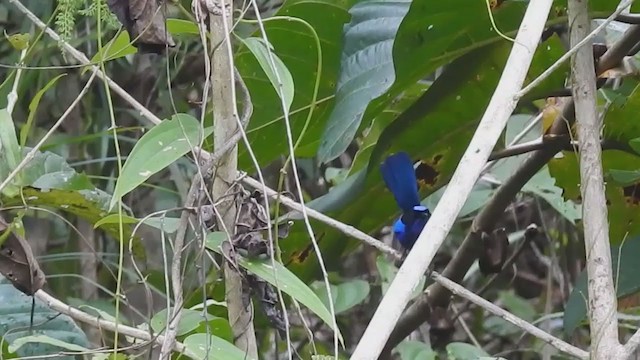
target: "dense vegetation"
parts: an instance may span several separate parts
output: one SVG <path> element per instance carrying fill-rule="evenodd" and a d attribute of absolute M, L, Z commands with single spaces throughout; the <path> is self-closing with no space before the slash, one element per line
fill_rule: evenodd
<path fill-rule="evenodd" d="M 156 357 L 160 356 L 227 359 L 350 358 L 389 288 L 405 258 L 391 228 L 401 212 L 381 176 L 380 164 L 392 153 L 406 152 L 413 160 L 422 203 L 434 213 L 475 133 L 501 78 L 529 2 L 476 0 L 414 1 L 305 0 L 234 2 L 228 18 L 215 1 L 71 0 L 12 0 L 0 2 L 0 24 L 5 33 L 0 52 L 0 271 L 8 279 L 0 285 L 0 329 L 3 357 L 113 358 Z M 583 199 L 576 114 L 573 110 L 571 62 L 565 61 L 522 94 L 484 168 L 441 246 L 423 277 L 385 345 L 381 358 L 418 359 L 472 359 L 491 356 L 511 359 L 566 358 L 576 354 L 498 316 L 468 294 L 452 296 L 438 273 L 556 338 L 588 352 L 595 341 L 589 327 Z M 587 7 L 593 29 L 613 16 L 590 44 L 595 62 L 598 118 L 603 122 L 600 136 L 607 218 L 621 339 L 628 339 L 637 331 L 636 294 L 638 290 L 640 145 L 638 70 L 640 21 L 634 13 L 615 16 L 616 1 L 590 0 Z M 571 49 L 568 1 L 554 0 L 524 82 L 526 88 Z"/>

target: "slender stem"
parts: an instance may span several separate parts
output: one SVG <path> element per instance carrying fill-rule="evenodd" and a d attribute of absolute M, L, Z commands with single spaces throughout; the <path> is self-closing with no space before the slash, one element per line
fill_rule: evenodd
<path fill-rule="evenodd" d="M 11 92 L 7 96 L 7 110 L 10 115 L 12 112 L 18 99 L 17 90 L 23 69 L 23 62 L 26 56 L 28 48 L 26 48 L 21 51 L 20 56 L 19 65 L 16 71 L 16 74 Z"/>

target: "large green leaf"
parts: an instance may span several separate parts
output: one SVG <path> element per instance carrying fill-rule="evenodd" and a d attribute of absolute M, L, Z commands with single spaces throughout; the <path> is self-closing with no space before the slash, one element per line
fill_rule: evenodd
<path fill-rule="evenodd" d="M 348 199 L 329 204 L 321 198 L 314 200 L 310 205 L 321 203 L 326 211 L 334 211 L 344 204 L 349 204 L 332 216 L 365 232 L 375 231 L 397 216 L 397 209 L 392 196 L 384 187 L 377 165 L 388 152 L 406 151 L 423 162 L 432 170 L 430 176 L 424 179 L 423 194 L 430 194 L 447 183 L 465 149 L 499 79 L 512 44 L 504 42 L 478 49 L 454 61 L 420 98 L 383 131 L 373 151 L 367 168 L 353 175 L 332 191 L 344 193 Z M 308 249 L 308 241 L 303 228 L 298 226 L 293 229 L 287 241 L 280 244 L 283 252 L 291 257 L 293 268 L 301 270 L 306 262 L 315 263 L 315 256 Z M 529 81 L 542 72 L 562 54 L 563 50 L 558 38 L 553 37 L 537 50 L 527 80 Z M 334 254 L 331 259 L 336 259 L 349 244 L 341 233 L 323 226 L 314 226 L 324 252 Z M 557 73 L 539 87 L 545 89 L 563 87 L 564 73 Z"/>
<path fill-rule="evenodd" d="M 315 29 L 320 40 L 322 65 L 321 74 L 318 74 L 318 53 L 313 34 L 309 28 L 299 21 L 292 21 L 288 19 L 277 19 L 266 22 L 265 27 L 268 39 L 278 56 L 291 73 L 296 91 L 289 116 L 295 142 L 303 128 L 310 110 L 313 109 L 313 115 L 306 131 L 302 146 L 297 149 L 297 156 L 314 156 L 319 143 L 319 138 L 332 106 L 335 86 L 338 74 L 343 25 L 349 21 L 348 9 L 356 0 L 333 1 L 329 0 L 288 0 L 277 13 L 278 16 L 286 16 L 305 21 Z M 245 46 L 236 53 L 236 64 L 252 96 L 254 111 L 249 125 L 248 134 L 249 140 L 261 164 L 265 164 L 288 152 L 283 113 L 279 99 L 270 81 L 253 55 Z M 239 153 L 239 166 L 248 166 L 252 164 L 245 147 L 241 146 Z M 317 104 L 311 104 L 317 75 L 319 79 Z M 260 37 L 260 33 L 256 32 L 253 36 Z"/>
<path fill-rule="evenodd" d="M 24 344 L 15 351 L 21 357 L 31 356 L 35 357 L 39 356 L 54 355 L 69 348 L 69 343 L 82 348 L 89 348 L 90 344 L 82 331 L 71 318 L 53 311 L 40 301 L 36 299 L 33 317 L 34 330 L 40 334 L 56 340 L 44 339 L 40 340 L 31 338 L 23 340 Z M 0 276 L 0 336 L 11 345 L 15 346 L 20 345 L 20 339 L 31 335 L 30 328 L 31 320 L 32 298 L 25 295 L 16 289 L 4 278 Z M 57 356 L 56 359 L 73 360 L 74 356 Z"/>
<path fill-rule="evenodd" d="M 209 330 L 210 334 L 226 339 L 233 339 L 231 328 L 227 319 L 222 318 L 211 315 L 203 316 L 203 312 L 189 309 L 182 309 L 182 315 L 176 330 L 176 336 L 182 336 L 192 332 L 200 327 L 205 321 L 210 325 Z M 156 333 L 160 333 L 164 332 L 167 326 L 167 321 L 168 315 L 165 308 L 154 315 L 150 322 L 151 327 Z"/>
<path fill-rule="evenodd" d="M 628 295 L 637 293 L 640 289 L 640 277 L 637 276 L 640 271 L 640 263 L 637 259 L 640 252 L 640 238 L 634 236 L 618 246 L 611 246 L 612 266 L 617 298 L 622 298 Z M 567 335 L 571 335 L 574 331 L 586 317 L 589 296 L 587 288 L 587 272 L 584 270 L 579 276 L 565 307 L 564 320 L 564 330 Z"/>
<path fill-rule="evenodd" d="M 633 236 L 640 234 L 640 209 L 638 205 L 637 184 L 625 184 L 620 175 L 625 172 L 632 173 L 640 169 L 640 156 L 616 150 L 605 150 L 602 156 L 603 166 L 606 182 L 606 193 L 610 228 L 609 230 L 611 243 L 618 244 L 626 237 Z M 604 117 L 603 137 L 607 140 L 633 144 L 632 140 L 640 136 L 640 123 L 628 120 L 635 117 L 640 110 L 640 88 L 636 88 L 627 98 L 619 97 L 609 108 Z M 563 195 L 566 199 L 579 200 L 580 194 L 579 184 L 580 180 L 578 153 L 564 151 L 561 157 L 554 158 L 549 164 L 549 169 L 557 184 L 564 189 Z"/>
<path fill-rule="evenodd" d="M 331 328 L 337 331 L 342 342 L 342 336 L 338 329 L 334 328 L 332 317 L 328 309 L 316 294 L 303 282 L 299 278 L 280 263 L 276 261 L 274 267 L 269 259 L 248 259 L 241 257 L 237 257 L 238 264 L 244 268 L 249 272 L 266 281 L 272 285 L 278 287 L 285 293 L 304 305 L 321 319 Z M 221 253 L 221 245 L 225 238 L 225 233 L 213 232 L 207 235 L 205 247 L 210 250 Z"/>
<path fill-rule="evenodd" d="M 22 194 L 13 196 L 4 196 L 0 198 L 5 206 L 36 206 L 54 208 L 67 213 L 73 214 L 91 223 L 95 223 L 106 216 L 109 212 L 110 195 L 99 189 L 95 188 L 86 175 L 78 173 L 68 165 L 63 157 L 50 152 L 37 152 L 33 159 L 28 163 L 22 171 L 19 185 L 22 186 Z M 115 238 L 120 239 L 119 225 L 116 221 L 104 225 L 103 229 Z M 138 256 L 144 256 L 144 250 L 140 242 L 136 241 L 133 244 L 134 253 Z M 131 226 L 125 222 L 124 229 L 124 239 L 128 241 L 132 230 Z M 31 149 L 25 148 L 25 153 Z"/>
<path fill-rule="evenodd" d="M 198 360 L 218 359 L 239 360 L 257 360 L 250 357 L 243 351 L 231 343 L 216 336 L 208 335 L 205 333 L 199 333 L 188 336 L 183 343 L 192 355 L 191 358 Z"/>
<path fill-rule="evenodd" d="M 353 9 L 374 9 L 361 15 L 367 16 L 368 23 L 381 19 L 378 10 L 384 10 L 397 16 L 401 13 L 404 19 L 398 30 L 397 22 L 388 20 L 377 26 L 370 33 L 364 25 L 352 32 L 346 29 L 343 57 L 356 52 L 349 47 L 351 39 L 359 51 L 358 57 L 348 62 L 343 61 L 341 69 L 342 73 L 356 69 L 365 69 L 374 72 L 376 76 L 356 84 L 358 91 L 342 91 L 338 88 L 336 106 L 325 134 L 326 144 L 321 147 L 319 155 L 322 161 L 339 155 L 356 133 L 364 112 L 363 126 L 368 126 L 369 122 L 380 114 L 408 86 L 425 77 L 446 63 L 475 49 L 492 43 L 505 41 L 494 29 L 484 2 L 461 0 L 446 1 L 426 0 L 411 3 L 410 11 L 405 15 L 404 3 L 368 2 L 356 5 Z M 494 10 L 492 15 L 498 28 L 504 33 L 513 34 L 519 26 L 526 6 L 526 2 L 506 2 Z M 606 15 L 615 9 L 615 4 L 602 0 L 589 2 L 592 15 Z M 549 24 L 566 22 L 566 2 L 559 2 L 549 18 Z M 386 44 L 393 43 L 393 70 L 386 63 L 382 66 L 375 63 L 379 59 L 387 60 L 385 48 L 376 43 L 380 39 L 388 40 Z M 528 97 L 540 96 L 541 92 L 534 90 Z M 367 51 L 372 44 L 376 45 L 376 51 Z M 357 19 L 352 23 L 365 21 Z M 389 80 L 394 82 L 390 88 Z"/>
<path fill-rule="evenodd" d="M 350 309 L 364 301 L 369 294 L 370 288 L 368 282 L 356 279 L 336 285 L 330 284 L 331 293 L 335 312 L 337 315 Z M 327 307 L 329 306 L 328 297 L 324 282 L 318 281 L 312 284 L 313 289 Z"/>
<path fill-rule="evenodd" d="M 394 39 L 398 28 L 410 5 L 410 1 L 363 1 L 353 6 L 349 11 L 352 16 L 351 22 L 344 27 L 344 42 L 340 67 L 340 75 L 336 91 L 336 102 L 323 134 L 318 156 L 321 162 L 326 162 L 335 158 L 344 152 L 353 139 L 360 125 L 360 121 L 369 102 L 384 93 L 395 81 L 392 53 Z"/>
<path fill-rule="evenodd" d="M 129 155 L 118 178 L 110 205 L 112 209 L 120 198 L 137 187 L 154 174 L 162 170 L 200 144 L 202 140 L 213 132 L 213 128 L 202 129 L 200 123 L 192 116 L 185 114 L 177 114 L 155 126 L 139 139 Z"/>
<path fill-rule="evenodd" d="M 279 93 L 278 89 L 281 87 L 283 99 L 286 106 L 286 111 L 289 112 L 294 96 L 294 83 L 291 74 L 282 61 L 273 51 L 272 45 L 268 44 L 261 38 L 250 37 L 242 40 L 243 44 L 252 52 L 264 72 L 269 79 L 276 92 Z M 272 66 L 271 58 L 275 66 Z"/>
<path fill-rule="evenodd" d="M 16 131 L 11 114 L 5 109 L 0 109 L 0 179 L 4 180 L 18 165 L 22 159 L 20 149 L 16 135 Z M 1 193 L 8 196 L 15 196 L 19 190 L 15 184 L 20 181 L 19 177 L 15 177 L 15 178 L 2 189 L 1 188 Z"/>

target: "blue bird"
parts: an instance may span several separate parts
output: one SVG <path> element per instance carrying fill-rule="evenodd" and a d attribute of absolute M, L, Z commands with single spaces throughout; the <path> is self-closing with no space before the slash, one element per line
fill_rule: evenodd
<path fill-rule="evenodd" d="M 387 187 L 392 193 L 398 205 L 402 211 L 402 215 L 395 222 L 393 227 L 395 239 L 407 250 L 411 249 L 431 215 L 427 207 L 420 204 L 417 181 L 412 160 L 406 152 L 400 152 L 391 155 L 379 166 L 385 183 Z"/>

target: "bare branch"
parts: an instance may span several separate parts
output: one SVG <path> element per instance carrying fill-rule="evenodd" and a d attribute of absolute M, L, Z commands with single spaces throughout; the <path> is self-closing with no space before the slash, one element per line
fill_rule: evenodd
<path fill-rule="evenodd" d="M 156 334 L 152 334 L 147 331 L 135 328 L 121 324 L 117 324 L 100 317 L 94 316 L 72 307 L 66 304 L 42 290 L 39 290 L 33 295 L 45 304 L 50 308 L 60 313 L 67 315 L 76 320 L 96 327 L 97 328 L 112 331 L 117 331 L 122 334 L 131 337 L 148 341 L 152 341 L 158 344 L 162 344 L 164 340 L 164 335 Z M 195 358 L 193 354 L 181 342 L 174 342 L 174 350 L 179 353 Z"/>
<path fill-rule="evenodd" d="M 435 272 L 430 275 L 434 280 L 447 289 L 452 293 L 462 297 L 512 324 L 534 336 L 546 342 L 557 349 L 561 351 L 581 359 L 589 359 L 589 353 L 561 340 L 518 317 L 504 310 L 490 302 L 471 292 L 460 285 L 450 280 Z"/>
<path fill-rule="evenodd" d="M 211 37 L 210 46 L 213 51 L 211 62 L 211 75 L 214 129 L 214 146 L 216 150 L 221 148 L 236 133 L 240 131 L 239 124 L 234 116 L 236 114 L 233 62 L 229 32 L 232 19 L 232 10 L 233 2 L 228 0 L 220 0 L 215 2 L 220 14 L 209 13 Z M 253 320 L 253 307 L 251 303 L 247 304 L 244 295 L 242 275 L 237 271 L 237 267 L 229 262 L 230 254 L 226 254 L 227 259 L 224 263 L 225 291 L 225 298 L 227 303 L 228 317 L 234 336 L 234 341 L 237 347 L 246 352 L 248 358 L 258 359 L 258 349 Z M 213 182 L 212 195 L 214 199 L 220 199 L 227 193 L 237 176 L 237 147 L 233 147 L 222 156 L 216 170 Z M 235 233 L 235 223 L 237 211 L 234 198 L 228 198 L 220 204 L 224 226 L 231 234 Z"/>
<path fill-rule="evenodd" d="M 609 238 L 609 231 L 602 164 L 602 152 L 600 142 L 600 132 L 602 124 L 596 106 L 595 67 L 591 47 L 591 41 L 584 41 L 588 33 L 589 21 L 587 2 L 579 0 L 570 0 L 568 4 L 571 46 L 577 49 L 571 60 L 572 76 L 572 89 L 575 106 L 579 147 L 581 184 L 580 188 L 583 201 L 582 207 L 587 265 L 589 302 L 587 307 L 589 311 L 591 335 L 591 359 L 620 358 L 623 350 L 618 340 L 617 306 L 613 280 Z"/>

